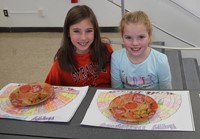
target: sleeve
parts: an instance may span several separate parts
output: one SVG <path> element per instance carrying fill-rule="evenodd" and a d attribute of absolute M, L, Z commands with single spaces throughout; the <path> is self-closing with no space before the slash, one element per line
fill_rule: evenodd
<path fill-rule="evenodd" d="M 161 57 L 160 60 L 158 67 L 158 71 L 159 83 L 160 89 L 172 89 L 171 78 L 171 74 L 170 67 L 168 61 L 168 59 L 166 55 L 164 55 L 162 59 Z"/>
<path fill-rule="evenodd" d="M 120 55 L 118 52 L 114 51 L 111 57 L 111 84 L 112 88 L 123 88 L 123 85 L 120 74 L 120 63 L 121 65 L 120 60 L 121 62 L 120 57 L 119 55 Z"/>
<path fill-rule="evenodd" d="M 47 83 L 53 85 L 61 85 L 62 81 L 61 82 L 61 77 L 60 72 L 61 74 L 61 69 L 60 68 L 57 59 L 53 64 L 46 78 L 45 83 Z"/>
<path fill-rule="evenodd" d="M 106 43 L 105 44 L 110 55 L 111 54 L 113 53 L 113 50 L 110 44 Z"/>

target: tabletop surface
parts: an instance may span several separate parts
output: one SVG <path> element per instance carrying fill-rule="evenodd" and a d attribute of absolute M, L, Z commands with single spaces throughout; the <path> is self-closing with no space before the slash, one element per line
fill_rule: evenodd
<path fill-rule="evenodd" d="M 190 95 L 195 127 L 195 131 L 185 131 L 187 132 L 181 131 L 151 131 L 125 130 L 106 128 L 88 126 L 80 125 L 89 106 L 92 100 L 97 88 L 89 88 L 88 92 L 86 96 L 78 109 L 70 122 L 66 123 L 50 122 L 39 122 L 23 121 L 7 119 L 0 119 L 0 137 L 5 139 L 9 138 L 18 139 L 18 138 L 23 139 L 31 139 L 35 137 L 40 139 L 47 138 L 81 138 L 88 139 L 93 138 L 100 139 L 104 138 L 115 139 L 121 138 L 126 139 L 134 138 L 145 139 L 173 139 L 177 138 L 186 139 L 190 138 L 192 139 L 196 139 L 200 137 L 200 115 L 199 110 L 200 102 L 199 91 L 195 90 L 190 90 Z"/>

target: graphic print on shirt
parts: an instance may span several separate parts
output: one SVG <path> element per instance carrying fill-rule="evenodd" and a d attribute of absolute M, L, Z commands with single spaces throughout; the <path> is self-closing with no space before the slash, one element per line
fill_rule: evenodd
<path fill-rule="evenodd" d="M 83 85 L 96 86 L 96 80 L 99 76 L 98 72 L 99 74 L 99 72 L 96 71 L 93 64 L 91 63 L 84 66 L 80 67 L 79 67 L 78 71 L 73 73 L 72 74 L 73 79 L 75 83 L 82 82 Z M 107 72 L 104 70 L 102 71 L 100 72 Z"/>
<path fill-rule="evenodd" d="M 138 88 L 148 88 L 148 87 L 153 85 L 154 84 L 158 82 L 158 80 L 155 75 L 151 74 L 150 74 L 146 76 L 128 76 L 123 73 L 123 70 L 122 72 L 122 80 L 123 82 L 131 87 Z"/>

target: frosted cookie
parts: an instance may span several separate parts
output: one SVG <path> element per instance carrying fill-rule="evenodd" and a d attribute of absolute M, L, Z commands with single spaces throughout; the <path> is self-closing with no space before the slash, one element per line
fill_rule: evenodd
<path fill-rule="evenodd" d="M 145 121 L 149 119 L 155 114 L 158 107 L 158 106 L 155 100 L 149 96 L 137 93 L 132 93 L 134 94 L 124 94 L 113 99 L 109 105 L 109 109 L 113 116 L 117 119 L 128 122 L 133 122 L 135 123 Z"/>
<path fill-rule="evenodd" d="M 20 86 L 13 91 L 10 95 L 9 97 L 10 101 L 13 106 L 26 106 L 35 105 L 45 101 L 54 95 L 54 90 L 52 86 L 46 83 L 29 83 L 31 84 L 27 84 Z"/>

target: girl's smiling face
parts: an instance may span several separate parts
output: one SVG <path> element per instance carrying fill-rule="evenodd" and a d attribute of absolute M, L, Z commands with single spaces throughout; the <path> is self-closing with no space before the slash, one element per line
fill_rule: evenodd
<path fill-rule="evenodd" d="M 124 45 L 127 51 L 127 52 L 129 59 L 133 59 L 134 58 L 140 60 L 138 61 L 142 61 L 146 59 L 146 57 L 148 57 L 150 50 L 149 45 L 150 41 L 150 37 L 147 30 L 145 25 L 140 23 L 128 23 L 130 24 L 125 24 L 123 31 L 122 40 L 123 38 Z"/>
<path fill-rule="evenodd" d="M 69 31 L 69 35 L 72 43 L 76 48 L 76 53 L 80 54 L 84 54 L 88 52 L 89 52 L 90 48 L 90 46 L 94 40 L 94 29 L 92 24 L 89 19 L 88 17 L 87 19 L 85 19 L 78 23 L 74 24 L 71 27 L 70 25 Z"/>

